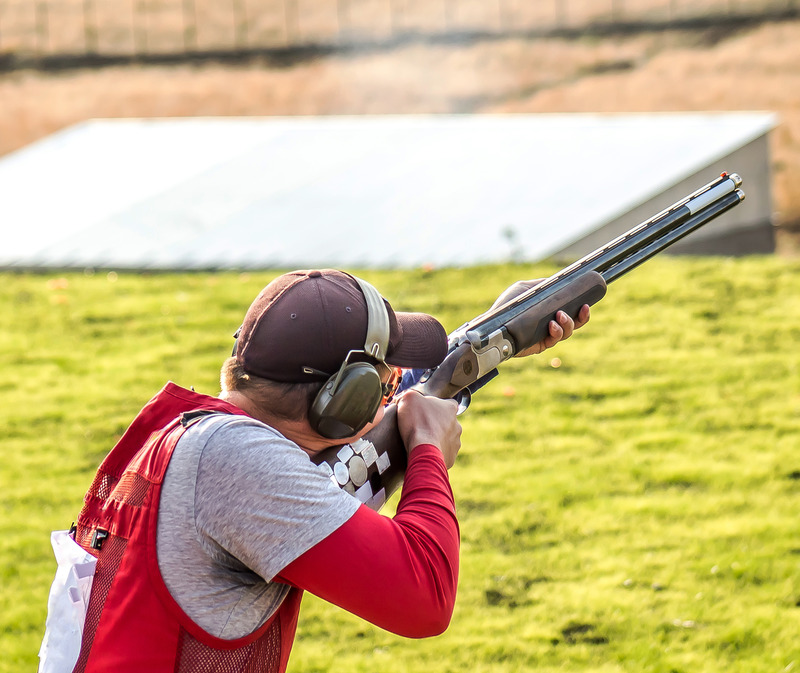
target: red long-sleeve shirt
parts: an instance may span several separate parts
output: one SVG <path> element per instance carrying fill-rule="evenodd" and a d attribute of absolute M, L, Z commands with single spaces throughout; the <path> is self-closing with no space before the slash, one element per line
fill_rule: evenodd
<path fill-rule="evenodd" d="M 346 523 L 284 568 L 276 579 L 306 590 L 387 630 L 406 637 L 425 637 L 440 634 L 447 628 L 453 611 L 458 579 L 459 531 L 452 491 L 441 452 L 432 445 L 419 445 L 411 452 L 401 497 L 394 518 L 388 518 L 362 505 Z"/>

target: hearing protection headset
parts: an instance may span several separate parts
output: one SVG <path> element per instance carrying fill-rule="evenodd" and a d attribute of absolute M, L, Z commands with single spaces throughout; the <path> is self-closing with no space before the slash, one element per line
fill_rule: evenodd
<path fill-rule="evenodd" d="M 330 377 L 317 395 L 310 408 L 308 417 L 311 426 L 318 434 L 330 439 L 341 439 L 356 434 L 373 419 L 381 403 L 384 391 L 379 372 L 371 362 L 349 362 L 352 355 L 365 355 L 384 364 L 390 335 L 389 317 L 382 298 L 376 289 L 366 281 L 353 277 L 357 281 L 366 301 L 368 322 L 366 339 L 363 350 L 350 351 L 336 374 Z"/>

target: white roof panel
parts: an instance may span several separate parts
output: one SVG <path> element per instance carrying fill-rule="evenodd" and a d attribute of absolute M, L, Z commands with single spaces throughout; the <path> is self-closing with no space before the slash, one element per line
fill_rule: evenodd
<path fill-rule="evenodd" d="M 769 131 L 776 120 L 763 112 L 621 116 L 569 115 L 399 116 L 367 117 L 96 120 L 70 128 L 0 160 L 0 221 L 4 233 L 0 267 L 90 267 L 175 269 L 322 266 L 355 267 L 411 267 L 429 263 L 442 266 L 497 262 L 514 258 L 532 260 L 544 258 Z"/>

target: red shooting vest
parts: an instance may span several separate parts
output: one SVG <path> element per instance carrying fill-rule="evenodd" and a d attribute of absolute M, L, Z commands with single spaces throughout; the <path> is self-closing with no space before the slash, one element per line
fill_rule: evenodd
<path fill-rule="evenodd" d="M 277 673 L 285 670 L 294 637 L 302 592 L 293 588 L 276 612 L 262 627 L 246 637 L 227 641 L 208 634 L 185 614 L 169 593 L 158 568 L 156 552 L 158 505 L 163 479 L 175 445 L 185 429 L 178 417 L 182 413 L 201 409 L 243 415 L 244 411 L 219 399 L 201 395 L 168 383 L 142 410 L 100 466 L 77 522 L 76 542 L 98 559 L 83 635 L 81 650 L 74 673 L 188 673 L 194 671 L 212 671 L 220 673 Z"/>

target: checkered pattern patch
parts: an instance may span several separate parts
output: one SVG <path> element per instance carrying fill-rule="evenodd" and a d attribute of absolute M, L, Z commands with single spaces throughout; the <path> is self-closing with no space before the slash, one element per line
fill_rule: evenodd
<path fill-rule="evenodd" d="M 333 483 L 352 495 L 372 509 L 378 511 L 385 503 L 387 498 L 385 490 L 381 485 L 381 476 L 390 467 L 391 463 L 388 453 L 379 453 L 373 444 L 364 438 L 360 438 L 351 444 L 342 446 L 337 453 L 336 461 L 331 464 L 324 462 L 319 465 L 330 477 Z"/>

